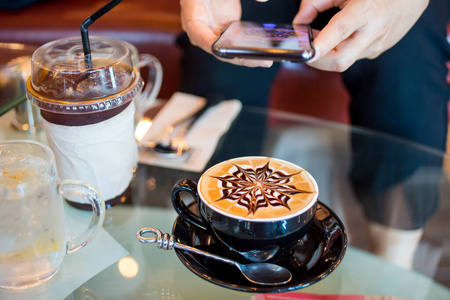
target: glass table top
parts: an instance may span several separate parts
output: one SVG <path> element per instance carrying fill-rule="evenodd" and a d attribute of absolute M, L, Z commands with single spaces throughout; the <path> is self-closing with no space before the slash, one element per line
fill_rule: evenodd
<path fill-rule="evenodd" d="M 256 155 L 275 157 L 292 162 L 306 169 L 317 181 L 319 188 L 319 200 L 330 209 L 344 224 L 348 239 L 348 245 L 344 259 L 329 276 L 294 293 L 395 296 L 413 299 L 450 299 L 450 276 L 447 271 L 450 265 L 450 205 L 448 157 L 445 153 L 384 134 L 304 116 L 245 106 L 220 142 L 207 167 L 229 158 Z M 171 188 L 180 179 L 198 180 L 200 173 L 190 172 L 145 165 L 139 165 L 132 183 L 132 196 L 128 201 L 107 210 L 103 227 L 129 254 L 100 272 L 80 286 L 66 299 L 199 299 L 260 299 L 261 294 L 237 291 L 217 285 L 191 272 L 180 260 L 174 250 L 164 252 L 153 245 L 139 243 L 135 237 L 136 231 L 143 227 L 156 227 L 164 232 L 171 233 L 177 216 L 171 205 Z M 43 131 L 34 135 L 15 131 L 9 126 L 15 112 L 11 111 L 0 118 L 0 139 L 33 139 L 46 143 Z M 104 254 L 108 256 L 108 249 L 103 249 Z"/>

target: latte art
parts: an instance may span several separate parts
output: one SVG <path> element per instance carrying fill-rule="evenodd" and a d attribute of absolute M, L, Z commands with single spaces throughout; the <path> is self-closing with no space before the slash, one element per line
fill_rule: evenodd
<path fill-rule="evenodd" d="M 208 205 L 217 210 L 240 217 L 254 219 L 287 217 L 294 214 L 307 207 L 315 201 L 318 191 L 313 179 L 305 170 L 292 164 L 274 158 L 256 157 L 241 158 L 224 162 L 208 170 L 202 177 L 199 183 L 199 192 Z"/>
<path fill-rule="evenodd" d="M 231 175 L 225 175 L 222 177 L 213 177 L 220 181 L 221 191 L 222 197 L 216 201 L 226 200 L 233 201 L 238 205 L 242 205 L 248 209 L 248 214 L 255 214 L 259 208 L 271 206 L 284 206 L 286 209 L 291 210 L 288 203 L 292 195 L 300 193 L 312 193 L 312 191 L 299 190 L 295 186 L 287 184 L 292 180 L 293 176 L 298 174 L 299 172 L 292 174 L 284 174 L 283 172 L 274 170 L 269 167 L 269 161 L 262 167 L 258 167 L 255 169 L 250 168 L 244 169 L 238 165 L 234 165 L 236 169 Z"/>

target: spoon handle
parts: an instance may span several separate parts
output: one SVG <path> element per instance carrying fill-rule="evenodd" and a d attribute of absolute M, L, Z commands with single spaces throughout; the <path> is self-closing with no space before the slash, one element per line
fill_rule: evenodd
<path fill-rule="evenodd" d="M 209 102 L 206 102 L 199 110 L 192 115 L 190 115 L 182 119 L 171 125 L 172 128 L 176 127 L 181 124 L 189 120 L 190 121 L 188 126 L 190 126 L 210 107 L 212 106 L 207 103 Z"/>
<path fill-rule="evenodd" d="M 235 262 L 221 256 L 210 253 L 199 249 L 176 242 L 174 242 L 174 246 L 175 248 L 184 250 L 196 253 L 197 254 L 202 255 L 206 257 L 214 259 L 222 262 L 227 263 L 231 265 L 235 265 Z"/>
<path fill-rule="evenodd" d="M 211 97 L 207 97 L 207 100 L 204 106 L 192 115 L 182 119 L 171 125 L 172 129 L 179 125 L 189 120 L 189 122 L 183 129 L 183 134 L 185 134 L 193 125 L 208 109 L 213 107 L 220 103 L 223 99 L 223 97 L 215 96 Z"/>
<path fill-rule="evenodd" d="M 139 230 L 136 234 L 137 239 L 142 243 L 156 243 L 159 249 L 170 250 L 175 248 L 196 253 L 197 254 L 205 256 L 231 265 L 235 265 L 235 262 L 231 260 L 221 256 L 212 254 L 208 252 L 189 246 L 176 242 L 174 242 L 173 238 L 174 237 L 166 233 L 164 235 L 159 229 L 150 227 L 146 227 Z M 147 233 L 152 233 L 156 235 L 156 237 L 144 237 L 143 235 Z"/>

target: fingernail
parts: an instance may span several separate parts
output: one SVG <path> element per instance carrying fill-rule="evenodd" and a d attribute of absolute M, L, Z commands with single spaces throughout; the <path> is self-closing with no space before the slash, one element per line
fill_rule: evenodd
<path fill-rule="evenodd" d="M 261 62 L 260 66 L 262 67 L 269 68 L 273 65 L 273 61 L 261 61 Z"/>

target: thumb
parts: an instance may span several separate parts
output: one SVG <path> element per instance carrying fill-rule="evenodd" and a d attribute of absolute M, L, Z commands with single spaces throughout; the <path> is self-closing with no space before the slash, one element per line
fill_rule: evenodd
<path fill-rule="evenodd" d="M 299 11 L 294 18 L 293 23 L 296 24 L 308 24 L 312 23 L 319 13 L 331 8 L 335 6 L 333 0 L 302 0 L 300 6 Z"/>
<path fill-rule="evenodd" d="M 293 24 L 309 24 L 314 21 L 318 14 L 318 10 L 311 4 L 308 4 L 308 1 L 302 1 L 300 8 L 293 20 Z"/>

